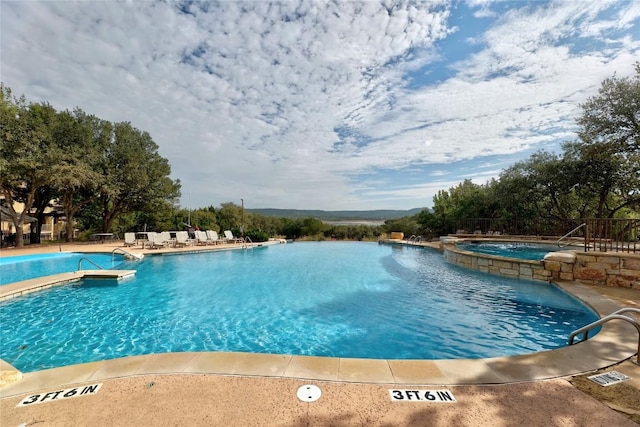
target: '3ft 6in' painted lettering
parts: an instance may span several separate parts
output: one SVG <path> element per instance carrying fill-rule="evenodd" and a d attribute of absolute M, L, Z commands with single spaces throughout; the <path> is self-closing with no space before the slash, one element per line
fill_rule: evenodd
<path fill-rule="evenodd" d="M 456 401 L 452 393 L 448 390 L 389 390 L 390 396 L 392 401 L 400 401 L 405 402 L 412 401 L 435 402 L 456 402 Z"/>

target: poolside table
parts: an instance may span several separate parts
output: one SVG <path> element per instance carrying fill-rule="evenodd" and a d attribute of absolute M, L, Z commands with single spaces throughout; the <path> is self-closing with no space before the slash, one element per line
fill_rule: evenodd
<path fill-rule="evenodd" d="M 148 232 L 135 232 L 136 242 L 139 244 L 141 244 L 143 250 L 145 248 L 145 244 L 148 243 Z"/>
<path fill-rule="evenodd" d="M 105 240 L 113 240 L 114 238 L 114 233 L 95 233 L 90 235 L 90 239 L 94 241 L 98 241 L 103 244 Z"/>

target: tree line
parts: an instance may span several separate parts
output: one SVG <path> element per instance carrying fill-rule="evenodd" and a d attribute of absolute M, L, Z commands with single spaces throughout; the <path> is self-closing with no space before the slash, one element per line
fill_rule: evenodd
<path fill-rule="evenodd" d="M 480 185 L 467 180 L 447 190 L 440 190 L 434 198 L 432 211 L 425 210 L 414 216 L 386 222 L 385 229 L 405 232 L 409 235 L 436 236 L 454 232 L 461 220 L 468 218 L 500 219 L 504 222 L 513 221 L 544 221 L 548 223 L 571 224 L 585 218 L 640 218 L 640 63 L 636 63 L 634 76 L 622 78 L 614 76 L 603 81 L 597 95 L 591 97 L 580 106 L 581 111 L 577 121 L 577 140 L 563 143 L 561 153 L 553 153 L 542 150 L 502 171 L 498 178 Z"/>
<path fill-rule="evenodd" d="M 23 225 L 28 214 L 38 219 L 38 225 L 33 234 L 39 236 L 47 209 L 55 199 L 61 207 L 66 220 L 66 240 L 73 239 L 73 228 L 76 222 L 83 228 L 92 228 L 97 231 L 109 231 L 146 212 L 173 209 L 180 194 L 180 181 L 170 179 L 170 164 L 158 152 L 158 146 L 147 132 L 136 129 L 128 122 L 112 123 L 87 113 L 80 109 L 57 111 L 47 103 L 28 103 L 24 97 L 14 97 L 9 88 L 2 85 L 0 89 L 0 171 L 0 187 L 4 208 L 9 212 L 16 231 L 16 245 L 22 246 Z M 16 204 L 22 204 L 22 211 L 16 212 Z"/>
<path fill-rule="evenodd" d="M 287 219 L 243 212 L 242 207 L 230 202 L 188 211 L 178 205 L 181 187 L 180 181 L 171 179 L 171 169 L 168 161 L 159 154 L 157 145 L 148 133 L 135 128 L 128 122 L 112 123 L 87 113 L 80 109 L 57 111 L 48 102 L 28 103 L 24 96 L 15 97 L 10 88 L 2 85 L 0 89 L 0 187 L 2 204 L 16 230 L 15 242 L 18 247 L 23 245 L 23 226 L 29 215 L 39 220 L 32 229 L 31 242 L 38 241 L 48 208 L 61 208 L 65 221 L 64 241 L 74 240 L 74 229 L 79 228 L 81 241 L 96 232 L 111 232 L 121 235 L 128 231 L 146 231 L 179 230 L 196 227 L 202 229 L 231 230 L 238 235 L 243 234 L 255 241 L 263 241 L 274 235 L 294 239 L 310 236 L 314 238 L 371 239 L 380 236 L 378 232 L 366 226 L 337 227 L 327 225 L 316 218 Z"/>
<path fill-rule="evenodd" d="M 271 237 L 277 236 L 289 239 L 335 240 L 376 240 L 384 231 L 382 227 L 363 225 L 334 225 L 328 224 L 317 218 L 311 217 L 293 218 L 279 217 L 242 211 L 242 207 L 231 202 L 221 204 L 218 208 L 211 206 L 190 211 L 183 209 L 176 211 L 175 215 L 168 218 L 168 222 L 159 225 L 155 228 L 164 229 L 175 229 L 181 225 L 191 224 L 203 230 L 207 229 L 218 230 L 231 230 L 234 235 L 243 235 L 248 237 L 254 242 L 266 241 Z"/>
<path fill-rule="evenodd" d="M 108 232 L 176 230 L 197 226 L 201 229 L 227 230 L 246 235 L 254 241 L 263 241 L 270 237 L 367 240 L 394 231 L 434 238 L 455 231 L 456 224 L 466 218 L 481 218 L 526 221 L 543 220 L 565 223 L 582 218 L 640 218 L 640 63 L 636 63 L 634 76 L 622 78 L 614 76 L 603 81 L 598 93 L 581 105 L 581 113 L 577 120 L 577 140 L 563 143 L 561 153 L 540 151 L 502 171 L 497 179 L 479 185 L 467 180 L 433 197 L 433 210 L 425 209 L 415 215 L 388 221 L 377 227 L 363 225 L 349 226 L 329 225 L 316 218 L 287 219 L 246 212 L 238 205 L 230 202 L 193 210 L 179 208 L 180 181 L 171 179 L 169 162 L 158 153 L 158 146 L 147 132 L 136 129 L 129 122 L 111 123 L 79 110 L 58 112 L 47 103 L 27 103 L 24 97 L 15 98 L 8 87 L 2 86 L 0 104 L 1 143 L 0 150 L 0 187 L 5 206 L 18 233 L 16 244 L 22 244 L 22 227 L 28 214 L 36 217 L 42 225 L 46 209 L 54 199 L 62 207 L 67 227 L 66 240 L 72 239 L 74 225 L 85 232 Z M 21 213 L 14 210 L 14 202 L 24 204 Z"/>

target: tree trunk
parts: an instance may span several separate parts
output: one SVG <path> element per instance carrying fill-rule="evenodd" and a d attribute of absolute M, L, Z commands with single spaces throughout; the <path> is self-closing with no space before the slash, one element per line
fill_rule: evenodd
<path fill-rule="evenodd" d="M 21 226 L 17 227 L 16 226 L 15 243 L 14 241 L 16 249 L 17 248 L 21 248 L 24 246 L 23 237 L 24 234 L 22 228 L 22 224 L 19 225 Z"/>

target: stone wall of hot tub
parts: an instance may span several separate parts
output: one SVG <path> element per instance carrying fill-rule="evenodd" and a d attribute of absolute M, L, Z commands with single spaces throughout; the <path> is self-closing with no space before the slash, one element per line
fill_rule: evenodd
<path fill-rule="evenodd" d="M 441 238 L 440 247 L 447 261 L 462 267 L 497 275 L 521 279 L 545 281 L 560 280 L 577 281 L 583 283 L 640 289 L 640 255 L 636 254 L 622 253 L 584 252 L 572 250 L 553 252 L 548 253 L 542 261 L 531 261 L 500 257 L 467 251 L 459 249 L 454 243 L 461 239 L 447 237 Z"/>
<path fill-rule="evenodd" d="M 451 263 L 466 268 L 492 274 L 519 279 L 527 280 L 548 281 L 552 280 L 552 272 L 545 269 L 545 264 L 541 261 L 531 261 L 500 257 L 459 249 L 455 244 L 456 239 L 446 239 L 441 239 L 441 246 L 445 259 Z"/>

